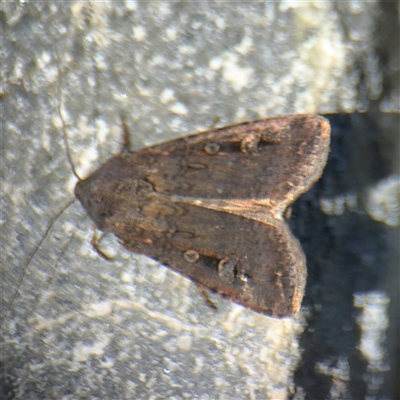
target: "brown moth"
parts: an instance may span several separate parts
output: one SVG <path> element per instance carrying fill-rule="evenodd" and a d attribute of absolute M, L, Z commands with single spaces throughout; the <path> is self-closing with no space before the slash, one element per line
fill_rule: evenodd
<path fill-rule="evenodd" d="M 301 115 L 259 120 L 208 131 L 133 152 L 126 152 L 110 160 L 85 180 L 77 183 L 75 193 L 90 217 L 102 231 L 114 233 L 125 247 L 133 252 L 147 255 L 207 288 L 257 312 L 276 317 L 292 316 L 300 309 L 307 277 L 305 257 L 299 242 L 291 233 L 283 215 L 289 206 L 318 180 L 327 161 L 330 139 L 330 124 L 323 116 Z"/>

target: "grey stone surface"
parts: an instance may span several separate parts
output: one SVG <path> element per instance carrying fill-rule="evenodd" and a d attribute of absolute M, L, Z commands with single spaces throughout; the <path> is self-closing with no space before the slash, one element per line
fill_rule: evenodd
<path fill-rule="evenodd" d="M 67 157 L 67 146 L 78 175 L 83 178 L 119 151 L 122 138 L 120 114 L 127 116 L 133 149 L 207 129 L 218 116 L 220 125 L 283 114 L 356 112 L 370 109 L 369 99 L 380 98 L 382 76 L 374 46 L 374 36 L 380 8 L 374 3 L 349 2 L 337 8 L 331 2 L 145 3 L 130 1 L 96 3 L 64 2 L 2 3 L 3 29 L 2 82 L 2 218 L 1 239 L 2 315 L 7 312 L 1 328 L 2 395 L 20 399 L 77 398 L 149 399 L 166 398 L 232 399 L 341 398 L 377 393 L 385 387 L 384 368 L 388 366 L 385 321 L 375 320 L 370 306 L 388 319 L 389 293 L 384 283 L 384 266 L 388 261 L 385 221 L 376 222 L 366 210 L 365 190 L 391 175 L 376 151 L 376 136 L 360 115 L 344 121 L 332 119 L 336 127 L 331 159 L 322 182 L 296 205 L 293 227 L 304 245 L 309 262 L 310 278 L 303 310 L 295 319 L 273 320 L 214 296 L 218 311 L 209 309 L 194 284 L 145 257 L 126 252 L 111 235 L 101 241 L 101 249 L 113 258 L 109 263 L 97 255 L 90 243 L 94 227 L 77 202 L 63 209 L 73 198 L 74 176 Z M 361 347 L 374 332 L 376 353 L 369 357 L 371 347 Z M 351 210 L 345 201 L 353 193 L 360 202 Z M 385 146 L 390 149 L 391 137 L 387 134 Z"/>

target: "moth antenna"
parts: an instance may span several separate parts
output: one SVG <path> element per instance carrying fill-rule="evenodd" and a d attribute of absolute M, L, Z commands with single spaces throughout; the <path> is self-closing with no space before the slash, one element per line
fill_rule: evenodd
<path fill-rule="evenodd" d="M 68 240 L 68 241 L 63 247 L 55 263 L 53 268 L 53 272 L 50 279 L 47 284 L 46 288 L 43 291 L 43 293 L 46 293 L 51 285 L 56 274 L 58 264 L 62 254 L 64 254 L 65 250 L 69 245 L 71 241 L 74 236 L 72 235 L 71 235 Z M 43 297 L 42 295 L 39 295 L 37 300 L 31 311 L 29 312 L 33 314 L 40 303 Z M 79 229 L 80 225 L 79 221 L 76 228 L 77 229 Z M 72 202 L 68 204 L 64 207 L 67 207 L 74 202 L 72 200 Z"/>
<path fill-rule="evenodd" d="M 62 115 L 61 107 L 62 101 L 62 95 L 61 91 L 62 85 L 62 76 L 59 57 L 58 45 L 56 43 L 56 62 L 60 77 L 60 81 L 57 87 L 57 96 L 58 100 L 57 107 L 58 113 L 62 123 L 63 139 L 66 150 L 67 159 L 73 173 L 78 180 L 78 181 L 82 181 L 75 169 L 71 156 L 70 147 L 67 138 L 66 128 L 65 121 Z"/>
<path fill-rule="evenodd" d="M 16 289 L 13 294 L 11 298 L 5 313 L 3 317 L 1 317 L 0 322 L 0 326 L 2 326 L 8 315 L 10 311 L 15 299 L 20 291 L 20 289 L 30 263 L 37 252 L 53 226 L 55 222 L 67 208 L 71 206 L 75 201 L 74 199 L 68 202 L 51 220 L 44 234 L 36 246 L 34 250 L 28 259 L 28 260 L 18 281 Z"/>
<path fill-rule="evenodd" d="M 33 258 L 34 257 L 56 221 L 68 207 L 72 205 L 75 201 L 75 198 L 63 206 L 59 212 L 52 218 L 44 234 L 29 257 L 27 262 L 19 279 L 15 290 L 11 298 L 4 315 L 0 319 L 0 326 L 2 326 L 7 317 L 16 298 L 19 292 L 29 266 Z M 66 150 L 67 159 L 73 173 L 80 182 L 82 180 L 77 173 L 72 161 L 69 143 L 67 137 L 65 121 L 63 117 L 61 109 L 62 100 L 61 92 L 62 84 L 62 71 L 60 63 L 58 44 L 55 44 L 56 50 L 56 63 L 60 78 L 60 82 L 57 86 L 57 96 L 58 100 L 57 107 L 57 111 L 62 124 L 63 139 Z M 35 306 L 36 309 L 37 304 Z"/>

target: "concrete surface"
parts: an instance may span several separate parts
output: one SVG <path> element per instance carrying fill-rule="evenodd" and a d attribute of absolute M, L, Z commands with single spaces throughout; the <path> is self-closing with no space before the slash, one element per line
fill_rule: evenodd
<path fill-rule="evenodd" d="M 95 3 L 67 2 L 3 3 L 2 112 L 2 221 L 1 236 L 2 310 L 3 314 L 1 356 L 2 398 L 15 399 L 178 399 L 191 398 L 206 399 L 373 398 L 393 393 L 395 368 L 387 353 L 394 353 L 393 309 L 398 256 L 390 250 L 397 244 L 396 205 L 396 164 L 394 160 L 396 141 L 396 93 L 385 87 L 377 50 L 377 27 L 393 14 L 372 2 L 311 2 L 181 3 L 169 2 L 147 3 L 128 1 Z M 74 167 L 82 179 L 119 151 L 121 139 L 120 113 L 125 115 L 130 128 L 132 150 L 208 128 L 219 117 L 218 126 L 277 115 L 304 113 L 349 113 L 354 115 L 330 117 L 333 127 L 332 152 L 323 179 L 293 207 L 292 227 L 303 244 L 308 259 L 309 279 L 303 309 L 295 319 L 273 320 L 212 295 L 219 308 L 215 312 L 207 306 L 194 284 L 149 259 L 126 252 L 111 235 L 101 240 L 101 249 L 113 258 L 109 262 L 98 256 L 90 244 L 94 227 L 77 202 L 63 209 L 73 198 L 74 176 L 66 155 L 68 145 Z M 373 109 L 372 115 L 352 114 Z"/>

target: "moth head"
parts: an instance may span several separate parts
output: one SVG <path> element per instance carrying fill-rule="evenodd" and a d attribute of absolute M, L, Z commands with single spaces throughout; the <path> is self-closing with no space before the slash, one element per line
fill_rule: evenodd
<path fill-rule="evenodd" d="M 111 203 L 107 198 L 107 194 L 102 185 L 101 180 L 98 180 L 89 178 L 85 180 L 78 182 L 75 188 L 75 195 L 81 203 L 90 217 L 100 229 L 104 229 L 104 224 L 105 218 L 107 218 L 112 210 Z"/>
<path fill-rule="evenodd" d="M 107 221 L 114 213 L 118 211 L 124 193 L 133 187 L 126 182 L 132 180 L 128 173 L 129 171 L 123 160 L 119 158 L 114 158 L 105 164 L 92 175 L 86 179 L 77 183 L 75 189 L 75 194 L 85 209 L 88 214 L 98 227 L 103 230 L 106 226 Z"/>

